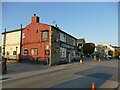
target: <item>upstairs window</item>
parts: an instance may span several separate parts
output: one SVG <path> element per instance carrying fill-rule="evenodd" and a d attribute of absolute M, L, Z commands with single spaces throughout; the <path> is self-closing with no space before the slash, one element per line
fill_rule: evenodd
<path fill-rule="evenodd" d="M 66 42 L 66 35 L 64 33 L 60 32 L 60 41 Z"/>
<path fill-rule="evenodd" d="M 42 41 L 47 41 L 48 39 L 48 31 L 46 30 L 47 31 L 42 31 Z"/>

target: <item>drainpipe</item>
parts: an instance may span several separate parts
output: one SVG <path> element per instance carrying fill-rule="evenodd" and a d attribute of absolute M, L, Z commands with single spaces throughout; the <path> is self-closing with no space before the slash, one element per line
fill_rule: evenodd
<path fill-rule="evenodd" d="M 52 57 L 52 54 L 51 53 L 52 49 L 51 45 L 52 39 L 52 34 L 51 25 L 50 28 L 50 33 L 49 31 L 50 35 L 49 34 L 50 38 L 49 36 L 50 41 L 49 39 L 50 44 L 48 45 L 50 45 L 49 49 L 50 53 L 49 60 L 49 66 L 52 66 L 52 59 L 51 61 Z"/>

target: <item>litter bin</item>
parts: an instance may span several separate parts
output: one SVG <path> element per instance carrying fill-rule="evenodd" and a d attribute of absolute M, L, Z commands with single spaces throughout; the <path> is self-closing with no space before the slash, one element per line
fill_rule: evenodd
<path fill-rule="evenodd" d="M 7 58 L 4 58 L 2 61 L 2 74 L 6 74 L 7 69 L 6 64 Z"/>

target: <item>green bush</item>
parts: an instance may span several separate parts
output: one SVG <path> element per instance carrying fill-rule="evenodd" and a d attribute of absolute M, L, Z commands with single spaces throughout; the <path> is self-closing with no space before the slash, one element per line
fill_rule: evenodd
<path fill-rule="evenodd" d="M 49 62 L 45 59 L 43 60 L 41 59 L 37 59 L 36 61 L 41 64 L 47 65 L 48 63 Z"/>

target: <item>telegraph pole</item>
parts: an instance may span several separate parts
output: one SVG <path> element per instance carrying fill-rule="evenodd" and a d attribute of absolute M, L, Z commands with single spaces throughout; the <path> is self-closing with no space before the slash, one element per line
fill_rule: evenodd
<path fill-rule="evenodd" d="M 2 68 L 2 74 L 6 74 L 7 69 L 6 64 L 7 58 L 5 56 L 5 52 L 6 40 L 6 28 L 4 34 L 3 47 L 3 55 Z"/>
<path fill-rule="evenodd" d="M 21 29 L 20 32 L 21 30 L 20 41 L 20 53 L 19 58 L 19 62 L 21 62 L 22 50 L 22 23 L 21 25 Z"/>

